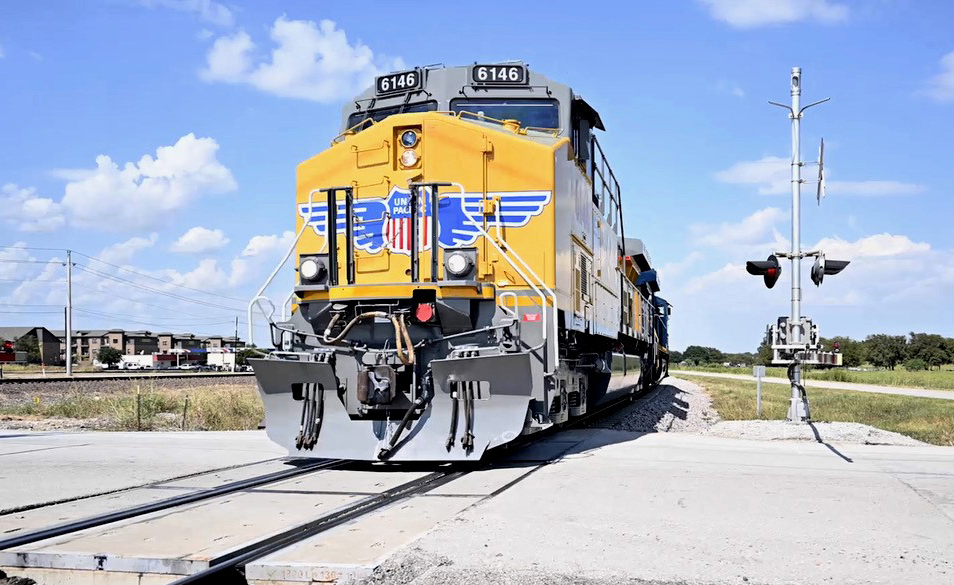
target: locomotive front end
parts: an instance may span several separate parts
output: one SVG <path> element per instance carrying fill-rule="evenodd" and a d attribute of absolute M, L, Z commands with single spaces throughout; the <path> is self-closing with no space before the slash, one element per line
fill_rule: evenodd
<path fill-rule="evenodd" d="M 361 460 L 424 461 L 479 459 L 485 450 L 511 441 L 530 427 L 548 425 L 553 390 L 546 382 L 557 361 L 554 256 L 554 159 L 566 139 L 557 137 L 559 112 L 556 100 L 546 99 L 522 107 L 553 108 L 554 127 L 534 129 L 516 119 L 501 120 L 483 111 L 460 108 L 448 98 L 447 105 L 410 106 L 379 117 L 371 106 L 349 117 L 346 131 L 326 150 L 299 165 L 297 173 L 296 230 L 298 237 L 292 257 L 298 262 L 291 318 L 270 324 L 275 351 L 266 359 L 251 360 L 265 405 L 267 434 L 294 455 Z M 403 79 L 408 88 L 419 81 Z M 428 92 L 441 95 L 436 84 Z"/>

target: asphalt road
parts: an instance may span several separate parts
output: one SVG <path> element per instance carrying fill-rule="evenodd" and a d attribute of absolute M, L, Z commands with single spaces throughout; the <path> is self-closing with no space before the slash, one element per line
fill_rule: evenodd
<path fill-rule="evenodd" d="M 954 391 L 897 387 L 818 380 L 804 379 L 804 383 L 807 388 L 823 388 L 908 396 L 954 400 Z M 670 370 L 671 375 L 686 376 L 696 376 L 729 379 L 754 382 L 753 376 L 711 372 Z M 789 385 L 791 383 L 785 378 L 766 377 L 761 380 L 765 383 Z"/>

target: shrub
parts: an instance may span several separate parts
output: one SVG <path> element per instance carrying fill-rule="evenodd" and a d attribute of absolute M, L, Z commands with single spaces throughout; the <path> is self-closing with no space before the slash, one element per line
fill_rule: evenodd
<path fill-rule="evenodd" d="M 905 361 L 903 365 L 906 370 L 911 371 L 920 371 L 927 370 L 928 366 L 927 362 L 922 359 L 918 358 L 912 358 Z"/>

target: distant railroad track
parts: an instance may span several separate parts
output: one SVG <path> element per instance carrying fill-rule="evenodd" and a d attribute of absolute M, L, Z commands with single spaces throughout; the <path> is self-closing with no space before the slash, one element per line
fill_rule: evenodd
<path fill-rule="evenodd" d="M 61 374 L 46 376 L 21 376 L 16 374 L 12 377 L 5 375 L 0 380 L 0 385 L 7 384 L 21 384 L 90 381 L 99 381 L 118 380 L 122 381 L 135 380 L 180 379 L 232 378 L 246 379 L 255 375 L 251 372 L 198 372 L 196 373 L 176 373 L 168 374 L 162 373 L 140 374 L 117 374 L 105 373 L 75 374 L 71 377 Z"/>

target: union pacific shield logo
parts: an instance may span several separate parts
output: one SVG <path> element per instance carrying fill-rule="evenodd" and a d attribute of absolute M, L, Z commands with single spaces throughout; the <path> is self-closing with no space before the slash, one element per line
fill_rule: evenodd
<path fill-rule="evenodd" d="M 354 203 L 354 224 L 353 228 L 355 248 L 374 254 L 387 248 L 393 253 L 410 254 L 411 244 L 410 191 L 394 186 L 386 198 L 356 199 Z M 481 234 L 476 226 L 481 225 L 484 219 L 482 212 L 483 193 L 441 194 L 438 212 L 438 240 L 441 248 L 452 248 L 472 245 Z M 553 196 L 550 191 L 488 192 L 488 198 L 499 198 L 500 204 L 496 213 L 487 217 L 487 226 L 492 229 L 498 224 L 502 227 L 523 227 L 534 217 L 540 215 Z M 423 190 L 418 196 L 418 250 L 430 249 L 433 225 L 429 190 Z M 298 205 L 298 213 L 314 230 L 317 235 L 326 236 L 327 202 L 315 202 L 310 208 L 307 203 Z M 344 234 L 346 221 L 344 203 L 342 198 L 337 204 L 336 227 L 338 234 Z"/>

